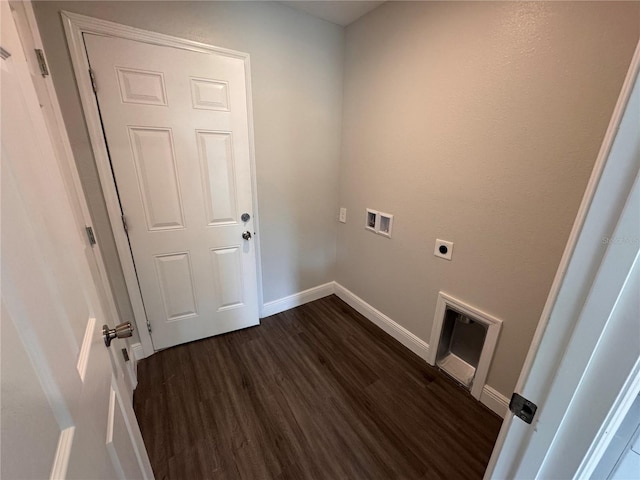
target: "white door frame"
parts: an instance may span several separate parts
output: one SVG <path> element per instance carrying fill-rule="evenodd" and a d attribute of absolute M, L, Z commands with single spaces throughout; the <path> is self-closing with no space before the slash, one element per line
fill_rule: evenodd
<path fill-rule="evenodd" d="M 533 425 L 529 426 L 509 413 L 504 421 L 484 478 L 510 478 L 520 469 L 524 457 L 528 463 L 537 462 L 539 466 L 531 465 L 532 470 L 540 467 L 554 439 L 546 430 L 564 420 L 567 407 L 577 396 L 572 388 L 565 391 L 552 403 L 547 402 L 554 386 L 561 366 L 574 361 L 574 368 L 570 380 L 579 382 L 583 372 L 578 367 L 586 368 L 589 361 L 588 353 L 571 351 L 571 346 L 579 343 L 573 333 L 580 333 L 583 317 L 582 312 L 605 258 L 605 250 L 602 246 L 603 237 L 615 238 L 615 229 L 634 187 L 624 184 L 637 177 L 639 168 L 635 153 L 627 151 L 639 135 L 633 128 L 624 128 L 625 113 L 628 120 L 635 112 L 628 108 L 634 88 L 640 81 L 640 41 L 637 46 L 596 161 L 574 224 L 515 390 L 545 410 L 545 421 L 539 424 L 540 415 L 536 414 Z M 534 433 L 538 437 L 535 455 L 527 455 Z M 626 144 L 626 149 L 613 150 L 616 140 Z M 593 344 L 592 338 L 582 342 Z M 607 318 L 602 318 L 600 323 L 606 324 Z"/>
<path fill-rule="evenodd" d="M 249 135 L 250 165 L 252 181 L 254 230 L 259 232 L 257 192 L 254 141 L 250 66 L 249 54 L 213 46 L 193 41 L 123 25 L 78 14 L 63 11 L 61 14 L 83 109 L 109 217 L 133 310 L 136 323 L 145 357 L 154 353 L 151 336 L 147 328 L 147 319 L 136 274 L 132 255 L 127 237 L 122 224 L 121 209 L 100 119 L 97 101 L 93 91 L 89 68 L 88 56 L 83 39 L 84 33 L 113 37 L 204 53 L 214 53 L 240 59 L 244 62 L 245 70 Z M 256 240 L 256 265 L 259 313 L 262 314 L 262 284 L 260 242 Z"/>

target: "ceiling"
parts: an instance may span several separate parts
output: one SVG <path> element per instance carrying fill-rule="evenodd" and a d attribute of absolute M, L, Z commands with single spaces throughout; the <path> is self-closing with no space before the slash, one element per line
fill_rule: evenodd
<path fill-rule="evenodd" d="M 366 0 L 350 1 L 329 0 L 321 1 L 307 1 L 299 0 L 297 1 L 284 1 L 280 2 L 296 9 L 341 26 L 346 26 L 380 5 L 385 1 L 370 1 Z"/>

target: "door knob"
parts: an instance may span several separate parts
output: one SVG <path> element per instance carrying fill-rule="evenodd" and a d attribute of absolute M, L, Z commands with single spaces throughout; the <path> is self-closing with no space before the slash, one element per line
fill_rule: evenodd
<path fill-rule="evenodd" d="M 118 338 L 127 338 L 132 336 L 134 329 L 131 322 L 124 322 L 111 329 L 109 329 L 108 325 L 103 325 L 102 330 L 104 341 L 106 346 L 109 347 L 113 339 Z"/>
<path fill-rule="evenodd" d="M 242 238 L 246 240 L 248 240 L 252 238 L 252 236 L 250 232 L 248 231 L 246 231 L 242 233 Z"/>

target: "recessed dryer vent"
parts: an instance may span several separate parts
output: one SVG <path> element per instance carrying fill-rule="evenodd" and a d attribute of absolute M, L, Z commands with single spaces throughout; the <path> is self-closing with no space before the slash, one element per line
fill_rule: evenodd
<path fill-rule="evenodd" d="M 501 321 L 440 291 L 438 299 L 427 362 L 432 365 L 437 366 L 464 386 L 469 389 L 475 398 L 479 399 L 482 392 L 501 326 Z"/>

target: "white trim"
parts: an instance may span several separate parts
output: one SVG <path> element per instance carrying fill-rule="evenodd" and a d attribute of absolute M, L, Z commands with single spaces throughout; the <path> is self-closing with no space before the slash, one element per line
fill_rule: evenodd
<path fill-rule="evenodd" d="M 252 189 L 253 194 L 252 197 L 254 228 L 256 271 L 258 312 L 259 318 L 263 317 L 262 309 L 264 304 L 263 295 L 263 287 L 261 255 L 261 239 L 259 235 L 259 216 L 256 157 L 255 152 L 255 143 L 253 105 L 253 95 L 252 90 L 250 57 L 247 53 L 244 60 L 246 68 L 245 75 L 246 75 L 245 86 L 247 101 L 248 134 L 249 142 L 250 168 L 251 173 Z"/>
<path fill-rule="evenodd" d="M 81 381 L 84 382 L 90 353 L 95 332 L 95 328 L 96 318 L 91 316 L 88 320 L 83 340 L 78 357 L 77 364 L 77 369 L 79 373 Z"/>
<path fill-rule="evenodd" d="M 421 358 L 427 360 L 429 349 L 429 345 L 424 341 L 403 327 L 340 284 L 335 281 L 335 294 L 345 302 L 373 323 Z"/>
<path fill-rule="evenodd" d="M 264 304 L 262 318 L 273 315 L 334 294 L 392 337 L 421 358 L 426 361 L 429 355 L 429 345 L 418 337 L 378 310 L 337 282 L 328 282 L 328 283 L 314 287 L 280 299 Z M 505 417 L 508 410 L 509 399 L 491 387 L 483 384 L 482 392 L 479 396 L 479 401 L 501 417 Z M 133 352 L 139 349 L 139 344 L 135 344 L 131 346 Z M 500 321 L 484 313 L 483 314 L 500 323 Z M 472 309 L 474 316 L 478 315 L 476 309 Z M 138 356 L 134 353 L 134 357 Z"/>
<path fill-rule="evenodd" d="M 138 359 L 135 358 L 134 349 L 133 351 L 134 346 L 138 346 L 139 352 L 136 352 L 136 354 L 141 355 L 144 359 L 144 354 L 140 343 L 131 344 L 126 341 L 123 341 L 123 345 L 126 350 L 129 360 L 123 363 L 126 370 L 125 373 L 129 383 L 131 387 L 132 393 L 136 389 L 138 381 L 137 378 L 137 365 Z M 131 399 L 134 397 L 131 395 Z"/>
<path fill-rule="evenodd" d="M 612 440 L 640 392 L 640 359 L 638 359 L 629 377 L 615 403 L 608 415 L 590 448 L 584 458 L 582 463 L 574 476 L 575 479 L 590 478 L 595 470 Z"/>
<path fill-rule="evenodd" d="M 138 426 L 134 410 L 125 406 L 125 399 L 122 393 L 124 386 L 122 382 L 114 377 L 112 380 L 112 389 L 115 393 L 119 408 L 125 423 L 128 432 L 133 440 L 132 447 L 142 473 L 144 480 L 150 479 L 154 479 L 153 471 L 150 462 L 140 430 Z"/>
<path fill-rule="evenodd" d="M 129 357 L 131 359 L 127 362 L 125 362 L 126 374 L 130 383 L 132 392 L 136 390 L 138 382 L 137 379 L 137 361 L 133 360 L 131 352 L 129 349 Z"/>
<path fill-rule="evenodd" d="M 623 206 L 628 192 L 615 191 L 616 174 L 603 175 L 615 167 L 605 168 L 628 105 L 640 68 L 640 41 L 637 46 L 606 132 L 562 257 L 516 386 L 515 390 L 536 403 L 540 409 L 551 387 L 568 343 L 568 337 L 574 329 L 579 318 L 577 311 L 582 305 L 575 305 L 575 299 L 587 294 L 597 272 L 597 266 L 602 260 L 604 253 L 596 253 L 594 243 L 613 232 L 612 221 Z M 508 415 L 503 423 L 484 477 L 488 479 L 496 477 L 509 476 L 509 469 L 514 468 L 524 454 L 534 429 L 519 424 L 513 425 L 514 415 Z M 629 166 L 618 160 L 615 168 L 627 170 L 624 176 L 636 175 Z M 584 265 L 569 280 L 570 265 Z M 539 354 L 543 340 L 546 344 L 544 359 Z M 557 310 L 559 314 L 554 317 L 554 322 L 550 323 L 551 313 Z M 588 239 L 582 230 L 589 224 Z M 536 361 L 536 372 L 531 372 Z M 571 284 L 566 288 L 562 288 L 566 282 Z M 601 195 L 596 199 L 596 192 Z"/>
<path fill-rule="evenodd" d="M 488 385 L 484 385 L 480 398 L 480 402 L 486 406 L 502 418 L 505 418 L 509 411 L 509 399 L 493 388 Z"/>
<path fill-rule="evenodd" d="M 249 127 L 250 161 L 253 195 L 253 212 L 254 230 L 259 233 L 256 180 L 255 153 L 253 134 L 253 122 L 250 63 L 248 54 L 212 46 L 197 42 L 119 24 L 64 11 L 61 14 L 86 122 L 110 221 L 134 314 L 135 320 L 144 354 L 149 357 L 154 351 L 151 336 L 147 329 L 147 319 L 138 283 L 129 243 L 121 222 L 121 209 L 106 147 L 96 99 L 93 92 L 90 79 L 88 58 L 83 38 L 84 33 L 114 37 L 205 53 L 214 53 L 241 59 L 245 65 L 245 71 L 247 102 L 247 116 Z M 256 274 L 259 306 L 262 302 L 262 280 L 259 242 L 256 242 Z"/>
<path fill-rule="evenodd" d="M 373 323 L 421 358 L 426 361 L 429 356 L 430 346 L 424 341 L 372 306 L 339 283 L 334 282 L 334 289 L 337 296 Z M 501 417 L 504 417 L 508 411 L 509 400 L 500 393 L 488 385 L 483 385 L 482 392 L 479 396 L 479 401 Z M 494 318 L 484 313 L 482 314 L 492 318 Z"/>
<path fill-rule="evenodd" d="M 131 350 L 132 356 L 134 360 L 136 363 L 141 360 L 145 358 L 144 350 L 143 349 L 142 344 L 138 342 L 131 345 Z"/>
<path fill-rule="evenodd" d="M 328 282 L 328 283 L 311 288 L 282 298 L 277 300 L 265 303 L 262 308 L 262 314 L 261 319 L 287 310 L 328 296 L 334 293 L 334 282 Z"/>
<path fill-rule="evenodd" d="M 137 342 L 129 345 L 130 360 L 127 364 L 131 366 L 130 367 L 129 373 L 134 389 L 137 387 L 137 372 L 138 362 L 146 357 L 141 343 Z"/>
<path fill-rule="evenodd" d="M 50 476 L 50 480 L 59 480 L 67 477 L 67 473 L 69 461 L 72 451 L 73 441 L 75 430 L 75 426 L 71 426 L 61 431 L 59 438 L 57 447 Z"/>
<path fill-rule="evenodd" d="M 109 457 L 118 477 L 122 479 L 126 478 L 120 460 L 119 456 L 114 444 L 114 436 L 115 414 L 116 402 L 117 402 L 115 386 L 113 384 L 115 380 L 113 378 L 109 396 L 108 415 L 107 424 L 107 428 L 105 444 Z"/>
<path fill-rule="evenodd" d="M 429 353 L 427 360 L 428 363 L 435 366 L 436 362 L 437 346 L 440 340 L 446 309 L 449 307 L 456 311 L 474 319 L 487 326 L 487 330 L 480 358 L 475 373 L 471 389 L 471 393 L 476 399 L 480 399 L 484 389 L 486 379 L 493 356 L 503 321 L 495 317 L 445 293 L 440 291 L 438 296 L 430 340 L 430 345 L 435 346 Z"/>

